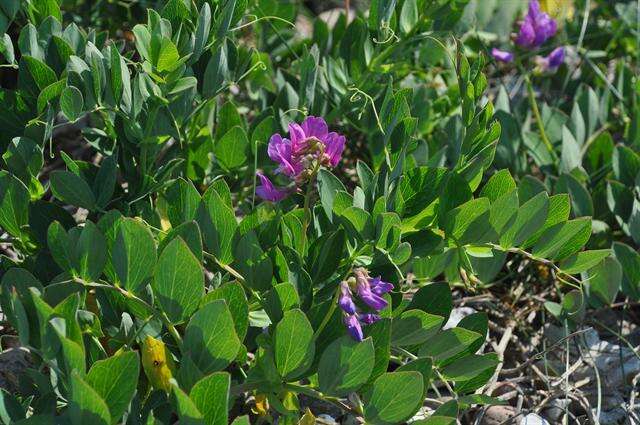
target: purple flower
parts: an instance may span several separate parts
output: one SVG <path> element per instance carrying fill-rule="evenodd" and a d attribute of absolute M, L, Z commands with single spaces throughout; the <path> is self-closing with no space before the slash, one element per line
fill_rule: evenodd
<path fill-rule="evenodd" d="M 367 325 L 373 324 L 379 320 L 380 320 L 380 316 L 378 314 L 368 313 L 362 314 L 362 313 L 358 315 L 358 317 L 359 321 Z"/>
<path fill-rule="evenodd" d="M 356 277 L 357 292 L 359 297 L 363 302 L 376 311 L 379 311 L 385 308 L 388 304 L 386 300 L 377 294 L 373 292 L 370 283 L 369 284 L 370 278 L 364 269 L 358 269 L 355 271 Z"/>
<path fill-rule="evenodd" d="M 546 40 L 555 35 L 557 28 L 557 22 L 546 13 L 541 11 L 538 0 L 530 0 L 529 5 L 528 12 L 524 19 L 521 23 L 519 33 L 516 39 L 516 43 L 521 46 L 527 48 L 536 48 L 543 44 Z"/>
<path fill-rule="evenodd" d="M 289 138 L 284 138 L 279 134 L 274 134 L 270 139 L 268 150 L 269 157 L 279 165 L 277 171 L 299 182 L 306 179 L 316 166 L 321 165 L 334 168 L 339 162 L 345 146 L 345 137 L 334 132 L 330 132 L 324 118 L 309 116 L 301 124 L 293 123 L 289 124 Z"/>
<path fill-rule="evenodd" d="M 367 278 L 372 292 L 377 295 L 382 295 L 389 292 L 394 288 L 393 284 L 386 282 L 382 281 L 380 276 L 376 278 Z"/>
<path fill-rule="evenodd" d="M 348 332 L 354 339 L 358 341 L 362 341 L 364 337 L 362 329 L 360 322 L 355 314 L 345 316 L 343 320 Z"/>
<path fill-rule="evenodd" d="M 262 184 L 256 187 L 256 194 L 261 198 L 268 201 L 273 202 L 277 202 L 285 198 L 289 193 L 285 190 L 276 188 L 272 183 L 265 175 L 260 172 L 256 173 Z"/>
<path fill-rule="evenodd" d="M 514 58 L 514 54 L 511 52 L 500 50 L 494 47 L 491 51 L 491 54 L 496 61 L 501 62 L 507 63 L 512 62 Z"/>
<path fill-rule="evenodd" d="M 351 291 L 347 282 L 343 281 L 340 286 L 340 291 L 341 291 L 338 302 L 341 309 L 346 313 L 352 315 L 356 313 L 356 306 L 353 300 Z"/>
<path fill-rule="evenodd" d="M 565 53 L 565 47 L 558 47 L 552 51 L 549 55 L 545 57 L 537 56 L 535 60 L 538 67 L 539 71 L 546 72 L 555 72 L 564 61 Z"/>
<path fill-rule="evenodd" d="M 394 288 L 393 284 L 382 281 L 381 277 L 371 278 L 365 268 L 358 268 L 354 270 L 355 278 L 351 276 L 348 280 L 341 282 L 338 297 L 338 304 L 345 314 L 343 319 L 349 333 L 358 341 L 362 341 L 362 325 L 370 325 L 380 320 L 380 316 L 376 313 L 388 306 L 388 302 L 380 296 L 389 292 Z M 374 312 L 361 312 L 356 305 L 354 301 L 354 290 L 360 300 Z"/>

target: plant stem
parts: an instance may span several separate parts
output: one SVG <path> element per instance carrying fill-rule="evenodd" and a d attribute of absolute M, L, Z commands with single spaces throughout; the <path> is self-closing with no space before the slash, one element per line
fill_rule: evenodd
<path fill-rule="evenodd" d="M 311 397 L 330 403 L 338 407 L 343 410 L 347 411 L 356 415 L 361 416 L 362 412 L 347 405 L 335 397 L 327 396 L 316 390 L 312 388 L 305 386 L 297 384 L 290 384 L 288 383 L 283 385 L 284 389 L 304 394 Z"/>
<path fill-rule="evenodd" d="M 172 336 L 181 352 L 183 352 L 183 344 L 182 339 L 178 331 L 164 312 L 156 308 L 144 300 L 138 297 L 134 294 L 120 287 L 105 283 L 86 282 L 81 279 L 74 279 L 75 281 L 88 287 L 99 288 L 116 291 L 126 298 L 131 299 L 138 303 L 143 305 L 162 321 L 168 331 Z"/>
<path fill-rule="evenodd" d="M 339 293 L 339 288 L 332 299 L 331 304 L 327 313 L 324 317 L 323 320 L 316 331 L 315 330 L 314 336 L 317 338 L 321 333 L 324 329 L 335 312 L 338 301 Z"/>
<path fill-rule="evenodd" d="M 533 112 L 536 123 L 540 133 L 540 136 L 548 151 L 555 163 L 558 158 L 552 145 L 548 138 L 545 130 L 543 121 L 535 97 L 535 95 L 531 81 L 528 75 L 525 74 L 525 80 L 529 99 L 531 108 Z"/>

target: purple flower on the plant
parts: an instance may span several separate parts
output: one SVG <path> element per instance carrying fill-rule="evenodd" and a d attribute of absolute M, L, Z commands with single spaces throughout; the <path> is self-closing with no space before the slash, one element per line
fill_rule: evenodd
<path fill-rule="evenodd" d="M 338 297 L 338 304 L 345 313 L 344 318 L 344 322 L 350 334 L 358 341 L 362 341 L 362 325 L 370 325 L 381 319 L 377 313 L 389 304 L 382 296 L 392 290 L 394 286 L 390 283 L 382 281 L 381 277 L 371 278 L 365 268 L 356 268 L 354 272 L 355 277 L 350 277 L 348 280 L 341 282 Z M 365 305 L 373 310 L 372 312 L 361 312 L 356 305 L 354 299 L 354 291 L 357 296 Z"/>
<path fill-rule="evenodd" d="M 338 302 L 341 309 L 346 313 L 352 315 L 356 313 L 356 306 L 353 300 L 351 291 L 347 282 L 343 281 L 340 286 L 340 291 L 341 291 Z"/>
<path fill-rule="evenodd" d="M 380 320 L 380 316 L 378 314 L 370 313 L 366 313 L 362 314 L 362 313 L 358 315 L 358 317 L 359 321 L 367 325 L 373 324 L 379 320 Z"/>
<path fill-rule="evenodd" d="M 527 48 L 533 48 L 538 47 L 543 44 L 546 40 L 555 35 L 557 28 L 557 22 L 546 13 L 541 11 L 538 0 L 530 0 L 529 5 L 528 12 L 524 19 L 521 23 L 519 33 L 516 39 L 516 43 L 521 46 Z"/>
<path fill-rule="evenodd" d="M 358 269 L 355 271 L 356 277 L 357 292 L 360 299 L 371 308 L 377 311 L 384 309 L 389 304 L 386 300 L 372 291 L 370 280 L 372 280 L 368 275 L 364 269 Z"/>
<path fill-rule="evenodd" d="M 561 46 L 554 49 L 548 56 L 544 57 L 537 57 L 536 61 L 541 70 L 545 72 L 552 72 L 558 69 L 564 61 L 565 55 L 565 48 Z"/>
<path fill-rule="evenodd" d="M 394 287 L 392 283 L 382 281 L 380 276 L 375 278 L 367 278 L 372 292 L 377 295 L 382 295 L 391 291 Z"/>
<path fill-rule="evenodd" d="M 501 62 L 507 63 L 512 62 L 514 58 L 514 54 L 511 52 L 500 50 L 494 47 L 491 51 L 491 54 L 496 61 Z"/>
<path fill-rule="evenodd" d="M 261 198 L 268 201 L 273 202 L 277 202 L 285 198 L 289 193 L 285 190 L 276 188 L 272 183 L 265 175 L 260 172 L 256 173 L 262 184 L 256 187 L 256 194 Z"/>
<path fill-rule="evenodd" d="M 335 132 L 330 132 L 324 118 L 309 116 L 301 124 L 293 123 L 289 124 L 289 138 L 285 138 L 278 134 L 274 134 L 270 139 L 268 147 L 268 154 L 271 159 L 279 164 L 278 168 L 279 172 L 298 182 L 304 181 L 315 168 L 320 165 L 334 168 L 340 160 L 345 146 L 345 137 Z"/>
<path fill-rule="evenodd" d="M 343 320 L 348 332 L 354 339 L 358 341 L 362 341 L 364 337 L 361 325 L 359 319 L 355 314 L 353 315 L 349 315 L 345 316 Z"/>

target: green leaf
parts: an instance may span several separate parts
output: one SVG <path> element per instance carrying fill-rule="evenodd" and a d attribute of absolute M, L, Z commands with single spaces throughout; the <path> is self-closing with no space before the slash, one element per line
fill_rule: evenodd
<path fill-rule="evenodd" d="M 95 210 L 97 206 L 95 197 L 91 189 L 85 180 L 77 175 L 69 171 L 57 170 L 50 173 L 50 181 L 51 189 L 55 197 L 64 202 L 90 210 Z"/>
<path fill-rule="evenodd" d="M 416 345 L 424 342 L 437 333 L 444 321 L 443 317 L 426 313 L 423 310 L 405 310 L 399 318 L 394 318 L 392 325 L 392 335 L 391 344 L 398 346 Z"/>
<path fill-rule="evenodd" d="M 112 260 L 114 268 L 120 280 L 125 288 L 130 291 L 135 293 L 140 292 L 147 280 L 152 274 L 155 266 L 157 257 L 155 240 L 147 226 L 140 220 L 131 218 L 122 219 L 118 228 L 118 233 L 112 251 Z"/>
<path fill-rule="evenodd" d="M 576 253 L 570 256 L 561 262 L 559 266 L 562 271 L 568 274 L 576 274 L 584 272 L 598 264 L 602 260 L 611 254 L 611 249 L 604 249 L 602 250 L 589 250 Z"/>
<path fill-rule="evenodd" d="M 215 300 L 204 305 L 194 314 L 185 330 L 184 345 L 190 358 L 202 373 L 206 374 L 223 369 L 229 365 L 235 358 L 241 345 L 234 329 L 233 319 L 226 304 L 223 300 Z"/>
<path fill-rule="evenodd" d="M 407 309 L 419 309 L 433 315 L 442 316 L 444 321 L 448 320 L 450 314 L 453 307 L 451 291 L 448 283 L 444 282 L 432 283 L 424 286 L 415 293 Z"/>
<path fill-rule="evenodd" d="M 285 380 L 290 380 L 305 372 L 312 363 L 315 351 L 314 333 L 311 325 L 302 311 L 298 309 L 293 309 L 284 313 L 283 319 L 276 326 L 274 336 L 274 351 L 276 367 L 281 377 Z"/>
<path fill-rule="evenodd" d="M 249 144 L 246 132 L 243 128 L 237 126 L 232 128 L 219 139 L 214 142 L 214 153 L 217 160 L 224 169 L 229 170 L 233 170 L 242 166 L 247 160 L 247 151 Z"/>
<path fill-rule="evenodd" d="M 574 217 L 592 216 L 594 212 L 593 202 L 589 193 L 585 187 L 571 174 L 564 174 L 558 178 L 555 187 L 556 193 L 568 193 L 571 200 L 571 207 Z M 550 216 L 554 210 L 550 204 L 549 212 Z"/>
<path fill-rule="evenodd" d="M 308 262 L 311 267 L 306 270 L 310 270 L 310 276 L 314 282 L 321 282 L 327 279 L 333 275 L 337 269 L 342 259 L 342 255 L 344 248 L 345 238 L 345 234 L 343 230 L 324 234 L 319 238 L 315 240 L 309 249 L 308 256 Z"/>
<path fill-rule="evenodd" d="M 516 184 L 508 169 L 504 169 L 494 173 L 484 186 L 480 194 L 481 197 L 486 197 L 493 203 L 499 198 L 511 192 L 516 188 Z"/>
<path fill-rule="evenodd" d="M 264 252 L 254 231 L 250 231 L 240 238 L 234 250 L 235 259 L 234 268 L 244 277 L 246 284 L 255 289 L 263 291 L 271 287 L 271 283 L 273 274 L 273 268 L 272 263 L 268 255 Z"/>
<path fill-rule="evenodd" d="M 230 375 L 226 372 L 217 372 L 205 377 L 196 383 L 191 390 L 189 396 L 195 405 L 204 417 L 204 423 L 208 425 L 228 425 L 228 420 L 230 381 Z"/>
<path fill-rule="evenodd" d="M 72 122 L 76 121 L 82 114 L 84 107 L 84 101 L 81 91 L 72 86 L 68 86 L 60 93 L 60 108 L 67 119 Z"/>
<path fill-rule="evenodd" d="M 492 368 L 496 367 L 499 362 L 497 359 L 492 356 L 486 355 L 472 355 L 461 358 L 442 369 L 442 374 L 444 378 L 455 382 L 471 380 L 486 370 Z"/>
<path fill-rule="evenodd" d="M 185 242 L 179 237 L 172 240 L 162 252 L 155 267 L 153 283 L 154 292 L 163 310 L 174 324 L 186 321 L 197 308 L 201 298 L 204 294 L 204 277 L 201 264 L 189 249 Z"/>
<path fill-rule="evenodd" d="M 483 335 L 473 331 L 460 327 L 456 327 L 444 331 L 438 334 L 423 345 L 420 351 L 420 356 L 432 357 L 436 363 L 441 364 L 450 361 L 459 357 L 463 354 L 470 354 L 470 348 L 475 348 L 478 341 L 483 339 Z"/>
<path fill-rule="evenodd" d="M 325 394 L 340 397 L 355 391 L 368 381 L 374 365 L 374 348 L 372 338 L 367 338 L 361 342 L 356 342 L 350 336 L 346 335 L 332 342 L 324 351 L 319 361 L 318 372 L 319 386 L 321 391 Z"/>
<path fill-rule="evenodd" d="M 423 391 L 423 377 L 419 372 L 411 371 L 401 372 L 386 373 L 377 378 L 373 385 L 371 395 L 365 406 L 364 416 L 367 423 L 378 425 L 401 423 L 413 415 L 418 409 L 422 403 Z"/>
<path fill-rule="evenodd" d="M 532 250 L 533 255 L 542 258 L 551 258 L 560 260 L 567 257 L 581 249 L 588 240 L 591 234 L 591 218 L 579 218 L 581 219 L 572 220 L 552 226 L 544 232 Z"/>
<path fill-rule="evenodd" d="M 606 304 L 610 304 L 614 301 L 619 290 L 622 278 L 622 268 L 618 260 L 612 257 L 608 257 L 596 266 L 588 271 L 588 286 L 589 294 L 595 297 Z"/>
<path fill-rule="evenodd" d="M 243 286 L 236 282 L 230 282 L 219 287 L 206 295 L 203 304 L 213 300 L 220 299 L 225 300 L 233 319 L 236 332 L 240 341 L 243 341 L 249 325 L 249 307 Z"/>
<path fill-rule="evenodd" d="M 107 245 L 105 237 L 95 224 L 90 221 L 86 221 L 84 226 L 76 243 L 75 250 L 76 270 L 80 276 L 87 281 L 96 281 L 101 275 L 107 260 Z"/>
<path fill-rule="evenodd" d="M 300 306 L 300 300 L 295 287 L 289 282 L 276 285 L 266 293 L 263 306 L 273 323 L 277 323 L 282 319 L 284 312 Z"/>
<path fill-rule="evenodd" d="M 69 415 L 73 424 L 82 424 L 111 425 L 112 421 L 107 404 L 97 392 L 87 383 L 81 378 L 79 372 L 73 371 L 70 378 L 71 386 L 71 396 L 69 402 Z"/>
<path fill-rule="evenodd" d="M 342 183 L 342 182 L 329 171 L 322 168 L 318 173 L 317 178 L 318 189 L 321 203 L 328 218 L 331 220 L 333 219 L 333 205 L 336 194 L 340 191 L 347 191 Z"/>
<path fill-rule="evenodd" d="M 548 214 L 549 198 L 546 192 L 541 192 L 527 201 L 519 208 L 514 221 L 503 233 L 500 238 L 500 243 L 503 247 L 508 248 L 522 244 L 528 238 L 544 225 L 546 219 Z"/>
<path fill-rule="evenodd" d="M 13 236 L 18 237 L 22 234 L 22 227 L 28 224 L 28 217 L 29 195 L 28 190 L 21 181 L 5 171 L 0 171 L 0 227 L 4 229 Z"/>
<path fill-rule="evenodd" d="M 187 394 L 173 381 L 171 391 L 172 399 L 173 403 L 176 407 L 179 419 L 179 423 L 182 425 L 203 425 L 205 422 L 202 414 Z"/>
<path fill-rule="evenodd" d="M 390 357 L 390 347 L 392 320 L 388 318 L 382 318 L 382 319 L 365 328 L 365 336 L 373 338 L 375 357 L 374 362 L 374 366 L 369 379 L 369 383 L 371 383 L 379 376 L 387 370 Z"/>
<path fill-rule="evenodd" d="M 622 288 L 624 293 L 636 300 L 640 298 L 640 254 L 630 246 L 619 242 L 613 242 L 613 249 L 616 258 L 622 267 L 623 273 L 623 277 Z"/>
<path fill-rule="evenodd" d="M 200 205 L 197 212 L 197 221 L 202 232 L 204 244 L 217 259 L 224 264 L 230 264 L 233 259 L 233 254 L 232 247 L 237 228 L 237 223 L 233 209 L 225 203 L 212 185 L 204 194 Z"/>
<path fill-rule="evenodd" d="M 170 184 L 162 195 L 162 199 L 166 201 L 166 213 L 171 224 L 175 227 L 185 222 L 193 220 L 196 216 L 201 199 L 200 194 L 191 181 L 186 180 L 182 178 L 178 178 L 174 182 Z"/>
<path fill-rule="evenodd" d="M 49 227 L 47 233 L 47 243 L 52 256 L 54 260 L 63 271 L 71 272 L 74 268 L 75 260 L 75 254 L 72 249 L 71 242 L 67 233 L 63 226 L 58 221 L 54 221 Z"/>
<path fill-rule="evenodd" d="M 151 45 L 150 43 L 151 51 L 150 53 L 152 57 L 154 65 L 159 72 L 169 72 L 174 70 L 181 64 L 180 55 L 176 46 L 169 38 L 163 37 L 158 37 L 154 34 L 151 39 Z"/>
<path fill-rule="evenodd" d="M 469 243 L 475 243 L 482 242 L 482 236 L 486 233 L 489 226 L 489 212 L 490 204 L 488 198 L 478 198 L 467 202 L 453 209 L 447 213 L 444 223 L 442 225 L 443 229 L 448 237 L 453 239 L 459 245 L 465 245 Z"/>
<path fill-rule="evenodd" d="M 405 0 L 402 6 L 400 14 L 400 18 L 399 22 L 401 30 L 405 33 L 409 33 L 414 27 L 417 23 L 419 18 L 418 6 L 416 0 Z"/>
<path fill-rule="evenodd" d="M 86 381 L 107 404 L 113 424 L 117 423 L 127 409 L 132 399 L 137 387 L 140 366 L 138 353 L 130 351 L 114 355 L 106 359 L 96 361 L 91 367 L 86 377 Z"/>

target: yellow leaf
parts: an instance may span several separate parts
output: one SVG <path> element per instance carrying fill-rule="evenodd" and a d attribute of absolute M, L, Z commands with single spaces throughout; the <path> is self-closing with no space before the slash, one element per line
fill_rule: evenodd
<path fill-rule="evenodd" d="M 547 13 L 551 16 L 559 21 L 558 24 L 561 24 L 563 21 L 572 19 L 574 12 L 574 0 L 540 0 L 541 10 Z"/>
<path fill-rule="evenodd" d="M 147 377 L 151 384 L 156 389 L 161 389 L 168 392 L 170 389 L 170 382 L 175 372 L 175 365 L 171 354 L 163 342 L 160 340 L 147 336 L 143 342 L 141 355 L 143 368 Z"/>
<path fill-rule="evenodd" d="M 316 423 L 316 419 L 312 412 L 311 412 L 309 408 L 307 408 L 305 412 L 305 413 L 300 420 L 299 419 L 298 425 L 315 425 Z"/>

